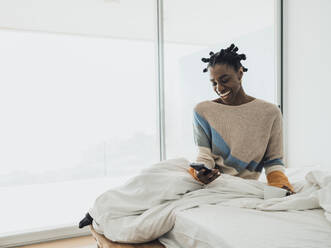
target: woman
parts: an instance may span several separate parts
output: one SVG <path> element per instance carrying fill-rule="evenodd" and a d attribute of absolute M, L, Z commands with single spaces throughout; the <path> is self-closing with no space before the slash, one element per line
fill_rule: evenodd
<path fill-rule="evenodd" d="M 276 105 L 271 103 L 248 95 L 244 92 L 242 85 L 243 72 L 247 71 L 247 68 L 243 67 L 240 61 L 246 59 L 245 54 L 237 54 L 238 49 L 233 43 L 231 46 L 216 53 L 210 52 L 210 58 L 202 58 L 203 63 L 204 62 L 209 64 L 202 72 L 210 71 L 210 79 L 213 89 L 220 97 L 211 101 L 207 100 L 199 103 L 195 106 L 193 113 L 194 139 L 199 151 L 196 161 L 203 163 L 213 171 L 206 175 L 204 170 L 197 172 L 193 168 L 189 168 L 189 172 L 195 179 L 207 184 L 211 182 L 224 173 L 249 179 L 258 179 L 263 168 L 264 169 L 269 185 L 287 189 L 289 194 L 295 193 L 286 176 L 283 161 L 282 113 Z"/>
<path fill-rule="evenodd" d="M 243 71 L 248 71 L 240 63 L 241 59 L 247 59 L 244 54 L 239 55 L 235 52 L 239 49 L 232 44 L 230 47 L 215 54 L 211 51 L 209 59 L 203 58 L 202 60 L 209 63 L 204 72 L 210 69 L 211 80 L 214 91 L 221 97 L 212 101 L 204 101 L 196 105 L 194 109 L 194 139 L 199 149 L 199 153 L 196 161 L 204 163 L 209 168 L 214 169 L 206 176 L 203 170 L 198 173 L 190 167 L 189 172 L 195 179 L 207 184 L 216 179 L 221 173 L 225 173 L 250 179 L 258 179 L 263 168 L 265 169 L 269 185 L 280 187 L 289 190 L 289 192 L 294 193 L 293 186 L 289 183 L 284 171 L 284 165 L 282 162 L 282 120 L 281 113 L 276 105 L 254 97 L 246 95 L 242 87 L 241 82 L 243 75 Z M 92 224 L 93 219 L 88 212 L 79 224 L 79 228 Z"/>

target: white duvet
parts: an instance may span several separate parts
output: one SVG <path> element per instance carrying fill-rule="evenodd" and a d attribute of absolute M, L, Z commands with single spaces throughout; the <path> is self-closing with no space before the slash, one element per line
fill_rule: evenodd
<path fill-rule="evenodd" d="M 127 243 L 142 243 L 156 239 L 171 230 L 175 222 L 176 212 L 207 204 L 217 204 L 225 206 L 256 209 L 266 211 L 293 210 L 303 210 L 320 208 L 324 210 L 325 217 L 331 224 L 331 172 L 316 170 L 309 171 L 303 180 L 292 183 L 297 194 L 286 197 L 263 200 L 265 182 L 240 178 L 224 174 L 212 182 L 206 185 L 195 180 L 187 171 L 190 161 L 184 158 L 175 158 L 161 161 L 148 167 L 119 187 L 108 190 L 98 197 L 89 212 L 93 219 L 93 226 L 96 231 L 113 241 Z"/>

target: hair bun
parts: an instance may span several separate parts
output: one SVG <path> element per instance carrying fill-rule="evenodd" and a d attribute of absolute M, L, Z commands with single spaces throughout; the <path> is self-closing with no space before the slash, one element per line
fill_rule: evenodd
<path fill-rule="evenodd" d="M 239 54 L 236 52 L 240 49 L 232 43 L 230 46 L 225 49 L 221 49 L 221 50 L 215 53 L 212 51 L 209 52 L 209 58 L 202 58 L 201 60 L 206 63 L 208 63 L 207 67 L 203 70 L 203 72 L 207 72 L 209 67 L 213 67 L 217 64 L 227 64 L 231 66 L 232 66 L 237 72 L 240 67 L 243 67 L 244 72 L 248 71 L 248 69 L 242 66 L 240 60 L 246 60 L 246 55 L 244 54 Z"/>

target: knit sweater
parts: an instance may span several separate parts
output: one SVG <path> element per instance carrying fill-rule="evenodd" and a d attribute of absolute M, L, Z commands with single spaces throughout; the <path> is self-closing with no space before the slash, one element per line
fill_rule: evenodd
<path fill-rule="evenodd" d="M 284 176 L 283 149 L 282 114 L 277 105 L 255 97 L 253 101 L 236 106 L 223 104 L 208 100 L 200 102 L 194 107 L 193 116 L 193 126 L 194 140 L 198 150 L 196 161 L 203 163 L 210 169 L 217 167 L 224 173 L 248 179 L 258 179 L 263 169 L 268 179 L 268 174 L 275 171 L 281 172 Z M 276 175 L 279 172 L 271 174 Z"/>

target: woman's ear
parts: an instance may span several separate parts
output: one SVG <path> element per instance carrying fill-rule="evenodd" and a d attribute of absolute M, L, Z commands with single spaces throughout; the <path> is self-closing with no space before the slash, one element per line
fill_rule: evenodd
<path fill-rule="evenodd" d="M 240 67 L 239 70 L 239 76 L 238 77 L 240 82 L 242 80 L 243 74 L 243 67 Z"/>

